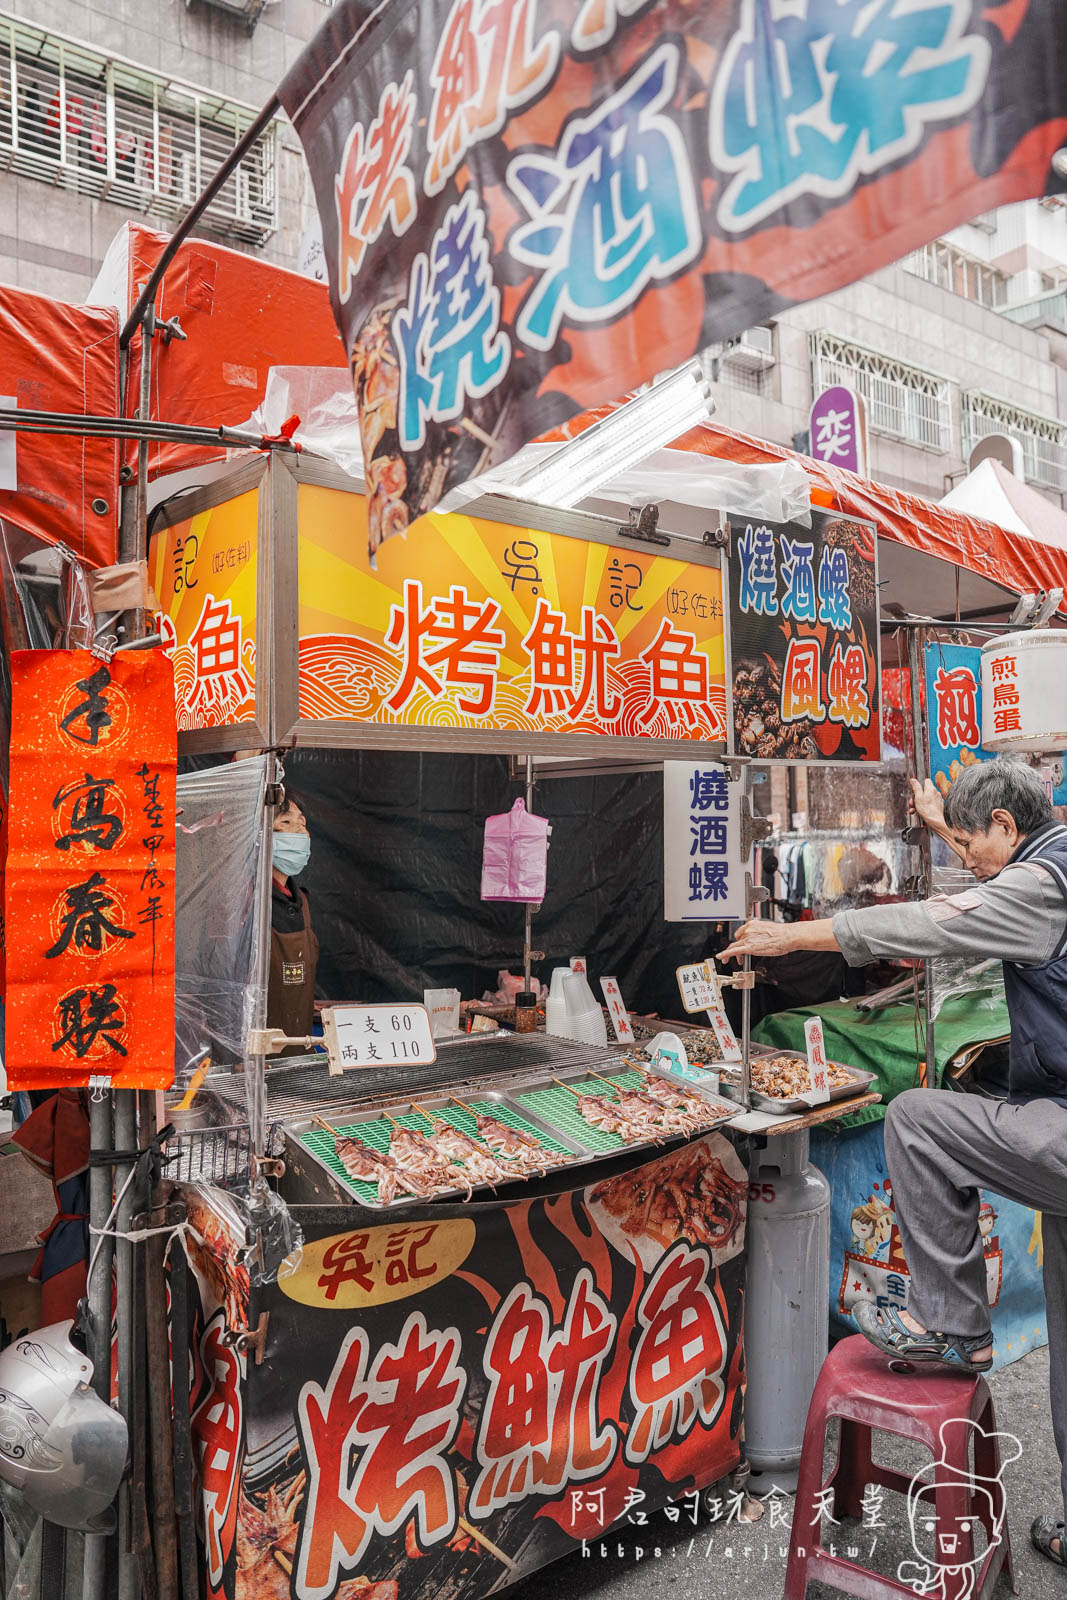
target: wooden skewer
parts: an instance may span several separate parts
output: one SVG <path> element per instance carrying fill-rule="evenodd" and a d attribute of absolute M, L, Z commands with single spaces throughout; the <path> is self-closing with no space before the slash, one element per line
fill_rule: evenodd
<path fill-rule="evenodd" d="M 435 1123 L 442 1123 L 442 1125 L 448 1125 L 445 1120 L 433 1113 L 417 1102 L 411 1101 L 412 1108 L 431 1122 L 431 1126 Z"/>
<path fill-rule="evenodd" d="M 569 1085 L 563 1082 L 557 1078 L 553 1077 L 552 1081 L 572 1094 L 579 1099 L 583 1097 L 579 1091 L 575 1090 Z"/>
<path fill-rule="evenodd" d="M 288 1576 L 292 1576 L 293 1566 L 292 1559 L 282 1550 L 275 1548 L 272 1552 L 273 1557 L 278 1565 Z"/>
<path fill-rule="evenodd" d="M 336 1138 L 337 1134 L 337 1130 L 320 1115 L 316 1113 L 312 1117 L 313 1122 Z"/>
<path fill-rule="evenodd" d="M 480 1544 L 502 1564 L 509 1571 L 517 1571 L 517 1564 L 501 1550 L 482 1532 L 471 1524 L 463 1517 L 458 1517 L 458 1526 L 464 1533 Z"/>

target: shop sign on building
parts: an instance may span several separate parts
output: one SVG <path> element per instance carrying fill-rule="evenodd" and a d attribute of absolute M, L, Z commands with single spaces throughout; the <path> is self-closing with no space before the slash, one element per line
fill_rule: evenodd
<path fill-rule="evenodd" d="M 746 874 L 752 863 L 741 855 L 741 783 L 729 781 L 725 767 L 714 762 L 697 763 L 669 761 L 664 763 L 664 916 L 666 921 L 720 921 L 746 916 Z M 703 998 L 695 1009 L 706 1009 L 709 1002 Z"/>
<path fill-rule="evenodd" d="M 822 391 L 812 405 L 809 418 L 810 438 L 809 454 L 818 460 L 866 476 L 868 455 L 865 405 L 862 396 L 846 386 L 836 385 Z"/>
<path fill-rule="evenodd" d="M 172 1082 L 174 1069 L 174 886 L 176 739 L 172 666 L 161 651 L 120 655 L 108 663 L 85 651 L 23 651 L 12 654 L 9 844 L 5 878 L 7 954 L 6 1067 L 12 1089 L 101 1085 L 119 1088 L 165 1088 Z"/>
<path fill-rule="evenodd" d="M 762 762 L 878 762 L 881 757 L 880 653 L 876 535 L 872 524 L 813 509 L 811 527 L 733 519 L 729 577 L 729 622 L 733 692 L 733 748 L 737 754 Z"/>
<path fill-rule="evenodd" d="M 406 726 L 693 741 L 726 740 L 722 577 L 718 565 L 680 560 L 647 547 L 625 548 L 454 514 L 424 517 L 401 540 L 389 541 L 371 562 L 362 536 L 368 513 L 366 499 L 302 485 L 299 490 L 300 711 L 302 718 Z"/>
<path fill-rule="evenodd" d="M 982 693 L 979 648 L 932 642 L 925 646 L 925 667 L 931 777 L 944 797 L 958 776 L 969 767 L 992 758 L 982 747 Z"/>

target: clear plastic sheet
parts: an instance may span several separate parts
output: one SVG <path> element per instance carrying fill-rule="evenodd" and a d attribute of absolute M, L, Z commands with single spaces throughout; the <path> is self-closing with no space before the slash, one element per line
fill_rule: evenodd
<path fill-rule="evenodd" d="M 998 1011 L 1006 1002 L 1002 964 L 997 958 L 981 963 L 969 958 L 937 957 L 930 962 L 932 987 L 931 1012 L 935 1020 L 948 1000 L 955 996 L 970 995 L 977 1010 Z M 933 866 L 931 892 L 936 895 L 952 895 L 961 893 L 975 886 L 976 880 L 968 870 L 958 865 L 952 866 Z"/>
<path fill-rule="evenodd" d="M 596 490 L 598 500 L 616 500 L 624 505 L 669 502 L 709 511 L 720 510 L 747 517 L 811 525 L 808 475 L 798 462 L 789 460 L 759 465 L 697 456 L 689 452 L 668 448 L 657 450 Z M 301 422 L 293 437 L 304 448 L 330 460 L 359 480 L 364 473 L 357 409 L 347 368 L 271 367 L 263 400 L 244 426 L 250 431 L 276 435 L 290 418 L 297 415 Z M 481 495 L 494 492 L 516 493 L 515 479 L 561 447 L 534 443 L 478 477 L 453 489 L 440 508 L 457 510 Z"/>
<path fill-rule="evenodd" d="M 7 790 L 11 694 L 9 652 L 26 649 L 87 648 L 93 643 L 94 625 L 85 568 L 65 545 L 49 545 L 7 519 L 0 519 L 0 623 L 2 627 L 2 652 L 0 656 L 0 781 Z"/>
<path fill-rule="evenodd" d="M 175 963 L 176 967 L 176 1034 L 175 1085 L 184 1087 L 207 1054 L 215 1067 L 240 1065 L 245 1062 L 250 1029 L 264 1026 L 266 990 L 260 983 L 261 951 L 257 934 L 257 909 L 262 871 L 270 868 L 262 860 L 263 812 L 269 757 L 258 757 L 179 776 L 177 784 Z"/>
<path fill-rule="evenodd" d="M 296 367 L 270 367 L 263 399 L 244 426 L 248 431 L 275 436 L 292 416 L 299 416 L 300 424 L 293 437 L 303 448 L 332 461 L 352 477 L 363 479 L 364 469 L 359 420 L 348 368 Z"/>

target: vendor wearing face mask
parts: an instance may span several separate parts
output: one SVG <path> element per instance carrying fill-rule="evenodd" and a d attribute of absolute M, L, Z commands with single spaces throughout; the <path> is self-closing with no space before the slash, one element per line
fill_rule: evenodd
<path fill-rule="evenodd" d="M 272 924 L 267 1026 L 279 1029 L 292 1038 L 311 1035 L 314 1022 L 314 998 L 319 944 L 311 925 L 307 892 L 292 880 L 304 870 L 310 857 L 310 842 L 305 815 L 295 800 L 287 797 L 275 813 L 273 841 Z M 289 1053 L 299 1053 L 299 1047 L 290 1047 Z"/>

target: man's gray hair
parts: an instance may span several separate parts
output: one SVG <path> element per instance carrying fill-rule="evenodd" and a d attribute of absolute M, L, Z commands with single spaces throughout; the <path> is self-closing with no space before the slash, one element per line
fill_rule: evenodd
<path fill-rule="evenodd" d="M 945 801 L 945 816 L 948 827 L 966 836 L 988 832 L 995 810 L 1004 810 L 1012 816 L 1021 835 L 1026 836 L 1053 820 L 1052 807 L 1043 781 L 1031 767 L 1012 757 L 999 758 L 970 767 L 955 780 Z"/>

